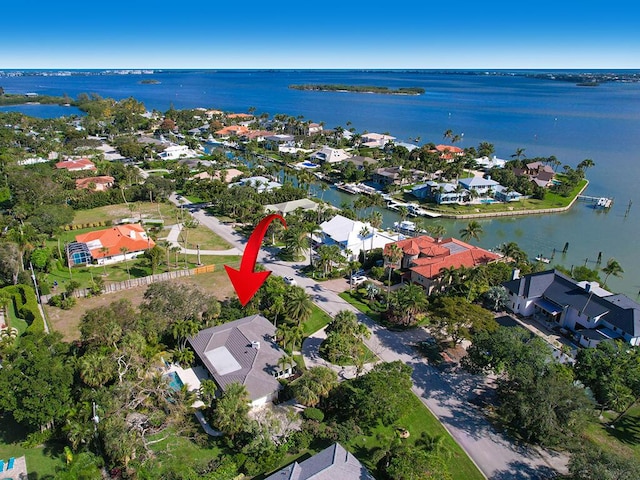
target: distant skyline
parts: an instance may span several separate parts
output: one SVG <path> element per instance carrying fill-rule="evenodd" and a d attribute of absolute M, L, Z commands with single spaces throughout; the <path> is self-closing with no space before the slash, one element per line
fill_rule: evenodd
<path fill-rule="evenodd" d="M 159 69 L 188 68 L 218 69 L 231 68 L 264 69 L 268 68 L 439 69 L 640 69 L 640 29 L 632 2 L 608 2 L 596 1 L 580 4 L 543 0 L 532 2 L 444 2 L 435 5 L 415 1 L 381 4 L 327 1 L 313 4 L 287 1 L 263 4 L 228 2 L 151 3 L 141 7 L 137 2 L 114 0 L 102 7 L 67 1 L 41 3 L 27 9 L 15 2 L 3 7 L 3 25 L 0 31 L 0 69 L 115 69 L 138 68 Z"/>

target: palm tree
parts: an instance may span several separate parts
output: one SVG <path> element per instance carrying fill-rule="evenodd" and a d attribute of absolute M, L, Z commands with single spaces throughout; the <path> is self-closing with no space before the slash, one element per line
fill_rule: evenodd
<path fill-rule="evenodd" d="M 470 221 L 465 228 L 461 229 L 460 232 L 461 238 L 466 241 L 472 239 L 478 240 L 483 231 L 482 227 L 479 222 L 475 221 Z"/>
<path fill-rule="evenodd" d="M 613 258 L 610 258 L 605 266 L 601 269 L 606 275 L 604 281 L 603 289 L 607 287 L 607 283 L 608 277 L 612 275 L 616 277 L 621 277 L 624 272 L 623 268 L 621 266 L 618 261 Z"/>
<path fill-rule="evenodd" d="M 102 255 L 104 272 L 105 277 L 107 274 L 106 269 L 106 265 L 105 258 L 108 252 L 109 252 L 109 248 L 104 246 L 99 249 L 99 250 Z"/>
<path fill-rule="evenodd" d="M 359 235 L 362 239 L 363 245 L 363 264 L 365 263 L 366 259 L 366 252 L 365 241 L 366 237 L 368 237 L 371 232 L 369 228 L 365 225 L 360 229 Z"/>
<path fill-rule="evenodd" d="M 522 250 L 516 242 L 508 242 L 508 243 L 501 245 L 498 250 L 506 257 L 507 261 L 516 263 L 520 263 L 525 261 L 527 257 L 526 253 Z"/>
<path fill-rule="evenodd" d="M 131 279 L 130 276 L 129 266 L 127 260 L 126 255 L 129 251 L 130 250 L 126 247 L 124 246 L 120 248 L 120 253 L 124 254 L 123 255 L 123 260 L 124 260 L 128 275 L 129 280 Z"/>
<path fill-rule="evenodd" d="M 397 267 L 403 256 L 403 251 L 397 244 L 393 243 L 388 246 L 385 250 L 385 254 L 384 256 L 387 264 L 388 274 L 387 304 L 387 306 L 389 305 L 391 282 L 391 277 L 393 270 Z"/>
<path fill-rule="evenodd" d="M 439 239 L 443 237 L 446 233 L 446 227 L 439 223 L 434 223 L 434 224 L 430 226 L 427 230 L 434 238 Z"/>
<path fill-rule="evenodd" d="M 310 317 L 313 307 L 313 303 L 302 287 L 294 286 L 289 289 L 285 295 L 287 317 L 298 325 L 300 325 Z"/>
<path fill-rule="evenodd" d="M 517 158 L 515 159 L 519 160 L 527 155 L 524 154 L 525 150 L 524 148 L 517 148 L 514 154 L 511 155 L 512 158 Z"/>
<path fill-rule="evenodd" d="M 402 221 L 404 222 L 408 216 L 409 212 L 407 207 L 404 205 L 400 205 L 398 208 L 398 213 L 400 216 Z"/>

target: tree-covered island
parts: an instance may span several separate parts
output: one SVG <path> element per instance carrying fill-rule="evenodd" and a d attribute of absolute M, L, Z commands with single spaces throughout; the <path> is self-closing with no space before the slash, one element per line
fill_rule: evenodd
<path fill-rule="evenodd" d="M 425 89 L 418 87 L 403 87 L 396 89 L 389 89 L 388 87 L 378 86 L 351 85 L 335 84 L 303 84 L 301 85 L 290 85 L 289 88 L 298 90 L 321 91 L 332 91 L 345 92 L 368 93 L 385 94 L 400 95 L 419 95 L 425 93 Z"/>

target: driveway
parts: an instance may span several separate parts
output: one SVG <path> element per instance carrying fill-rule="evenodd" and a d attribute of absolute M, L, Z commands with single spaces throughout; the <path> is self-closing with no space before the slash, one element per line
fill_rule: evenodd
<path fill-rule="evenodd" d="M 299 262 L 284 262 L 276 259 L 272 253 L 262 249 L 257 260 L 275 274 L 282 276 L 292 276 L 310 295 L 315 304 L 332 316 L 342 310 L 350 310 L 372 331 L 371 339 L 366 340 L 367 347 L 385 362 L 399 360 L 413 368 L 413 391 L 440 421 L 472 459 L 487 478 L 494 480 L 528 480 L 554 478 L 557 472 L 566 473 L 567 456 L 519 444 L 496 430 L 479 409 L 468 401 L 473 391 L 484 382 L 481 377 L 464 374 L 441 373 L 429 364 L 418 354 L 413 345 L 429 336 L 423 329 L 414 329 L 402 332 L 392 332 L 376 324 L 368 317 L 346 302 L 333 291 L 309 278 L 298 275 L 298 270 L 306 264 Z M 192 215 L 239 250 L 243 251 L 246 240 L 231 230 L 230 226 L 222 224 L 198 207 L 189 205 Z"/>

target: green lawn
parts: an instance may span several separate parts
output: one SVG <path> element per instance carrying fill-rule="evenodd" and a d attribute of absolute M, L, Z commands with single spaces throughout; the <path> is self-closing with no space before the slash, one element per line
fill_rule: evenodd
<path fill-rule="evenodd" d="M 324 327 L 333 320 L 328 314 L 315 305 L 314 304 L 310 318 L 303 324 L 303 333 L 304 337 L 307 337 Z"/>
<path fill-rule="evenodd" d="M 143 218 L 164 219 L 166 225 L 175 223 L 179 210 L 173 203 L 131 202 L 128 205 L 123 203 L 85 210 L 75 210 L 74 219 L 72 223 L 76 225 L 110 220 L 113 221 L 125 218 L 138 218 L 142 215 Z"/>
<path fill-rule="evenodd" d="M 46 478 L 55 474 L 57 468 L 64 467 L 62 451 L 63 446 L 54 442 L 47 442 L 47 444 L 25 449 L 21 444 L 27 438 L 27 433 L 23 427 L 15 422 L 9 415 L 0 415 L 0 458 L 6 462 L 11 457 L 16 457 L 26 456 L 26 462 L 30 480 L 42 478 Z"/>
<path fill-rule="evenodd" d="M 444 428 L 434 415 L 426 408 L 418 398 L 411 396 L 409 412 L 396 422 L 395 428 L 403 428 L 409 431 L 410 437 L 404 440 L 410 444 L 414 444 L 424 432 L 432 436 L 443 436 L 445 449 L 450 456 L 446 463 L 454 480 L 481 480 L 485 478 L 468 456 Z M 371 459 L 374 453 L 380 446 L 377 436 L 381 434 L 392 434 L 395 426 L 386 427 L 379 425 L 370 435 L 357 437 L 345 445 L 371 472 L 375 472 L 376 468 Z"/>
<path fill-rule="evenodd" d="M 587 427 L 584 436 L 591 442 L 597 445 L 603 449 L 619 455 L 630 456 L 640 459 L 640 405 L 636 404 L 615 424 L 615 428 L 610 428 L 609 425 L 618 415 L 614 413 L 604 413 L 605 420 L 602 423 L 596 420 Z"/>
<path fill-rule="evenodd" d="M 231 245 L 224 240 L 209 229 L 209 228 L 199 224 L 196 228 L 183 228 L 180 233 L 178 240 L 183 247 L 190 249 L 196 249 L 198 244 L 201 250 L 225 250 L 231 248 Z"/>
<path fill-rule="evenodd" d="M 376 322 L 381 323 L 382 318 L 380 312 L 371 309 L 369 305 L 347 291 L 346 291 L 339 294 L 339 296 L 363 313 L 368 316 Z"/>

